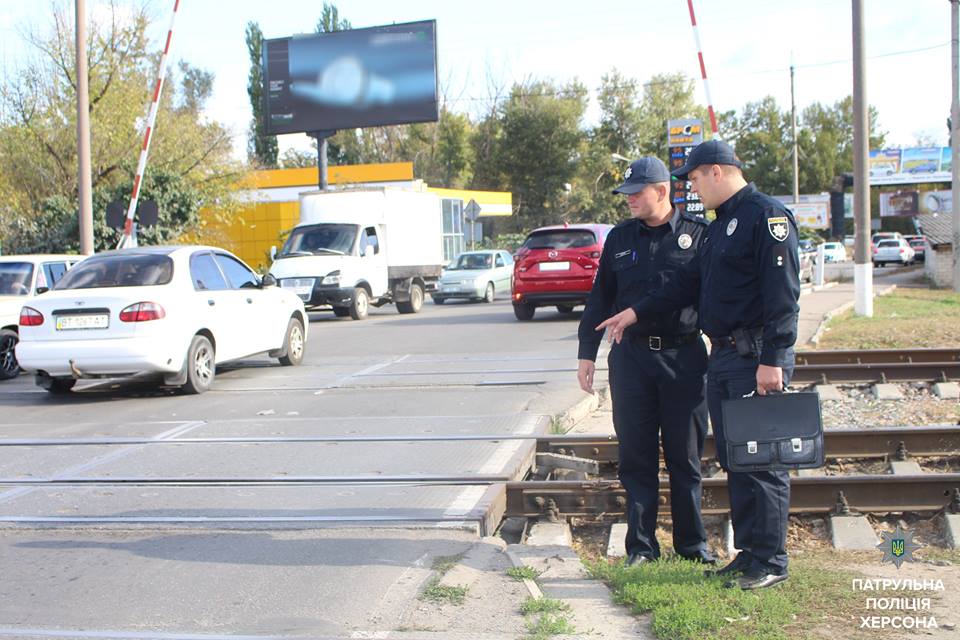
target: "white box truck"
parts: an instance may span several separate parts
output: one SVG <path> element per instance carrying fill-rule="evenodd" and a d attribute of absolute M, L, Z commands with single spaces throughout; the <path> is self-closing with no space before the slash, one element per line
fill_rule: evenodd
<path fill-rule="evenodd" d="M 422 306 L 425 293 L 435 291 L 442 269 L 442 217 L 440 197 L 431 193 L 385 187 L 305 193 L 300 195 L 300 220 L 279 252 L 274 252 L 270 273 L 278 279 L 280 286 L 295 291 L 308 309 L 329 304 L 338 317 L 365 318 L 370 305 L 378 307 L 391 302 L 396 303 L 399 313 L 417 313 Z"/>

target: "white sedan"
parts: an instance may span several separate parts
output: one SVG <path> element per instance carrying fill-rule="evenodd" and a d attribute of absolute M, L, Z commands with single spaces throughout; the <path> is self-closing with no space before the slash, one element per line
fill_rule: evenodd
<path fill-rule="evenodd" d="M 78 379 L 155 375 L 163 378 L 165 386 L 179 386 L 185 393 L 202 393 L 212 385 L 217 364 L 264 352 L 284 365 L 298 365 L 303 359 L 308 323 L 302 301 L 294 294 L 277 287 L 272 275 L 261 279 L 239 259 L 222 249 L 200 246 L 164 246 L 109 251 L 91 256 L 69 271 L 51 290 L 23 307 L 19 321 L 20 340 L 15 351 L 21 368 L 34 373 L 37 384 L 52 393 L 70 392 Z"/>

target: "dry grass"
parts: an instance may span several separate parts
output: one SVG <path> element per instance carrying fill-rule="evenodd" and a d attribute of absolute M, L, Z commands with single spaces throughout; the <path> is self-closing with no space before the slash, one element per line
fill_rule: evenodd
<path fill-rule="evenodd" d="M 960 346 L 960 294 L 945 290 L 901 288 L 888 295 L 875 298 L 873 318 L 856 317 L 851 310 L 829 321 L 818 348 L 823 349 L 863 349 L 896 348 L 951 347 Z"/>

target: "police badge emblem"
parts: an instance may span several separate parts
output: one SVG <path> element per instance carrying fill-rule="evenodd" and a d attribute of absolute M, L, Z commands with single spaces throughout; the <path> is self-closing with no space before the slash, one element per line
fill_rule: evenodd
<path fill-rule="evenodd" d="M 785 217 L 772 217 L 767 219 L 768 230 L 773 238 L 781 242 L 782 242 L 789 236 L 789 228 L 788 219 Z"/>
<path fill-rule="evenodd" d="M 689 249 L 692 245 L 692 237 L 688 234 L 683 234 L 678 237 L 677 243 L 679 247 L 684 250 Z"/>
<path fill-rule="evenodd" d="M 734 233 L 737 227 L 738 223 L 737 218 L 733 218 L 728 224 L 726 229 L 726 233 L 729 237 Z"/>
<path fill-rule="evenodd" d="M 632 174 L 632 167 L 628 167 L 624 173 L 624 180 L 626 180 L 630 178 Z"/>
<path fill-rule="evenodd" d="M 881 562 L 892 562 L 899 569 L 903 562 L 914 562 L 913 552 L 922 546 L 913 541 L 913 534 L 910 530 L 904 531 L 899 524 L 894 532 L 881 532 L 882 541 L 875 547 L 884 553 Z"/>

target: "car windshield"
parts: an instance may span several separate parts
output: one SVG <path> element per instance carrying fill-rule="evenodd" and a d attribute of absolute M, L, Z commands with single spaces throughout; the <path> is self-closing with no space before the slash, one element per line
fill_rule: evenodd
<path fill-rule="evenodd" d="M 30 284 L 32 277 L 34 266 L 28 262 L 2 262 L 0 265 L 0 295 L 4 295 L 25 296 L 30 294 Z"/>
<path fill-rule="evenodd" d="M 837 243 L 825 243 L 824 245 L 824 249 L 827 250 L 835 250 L 839 248 L 841 246 Z"/>
<path fill-rule="evenodd" d="M 59 290 L 165 285 L 171 281 L 174 268 L 172 259 L 165 255 L 132 253 L 89 257 L 67 272 L 64 276 L 53 288 Z"/>
<path fill-rule="evenodd" d="M 492 255 L 488 254 L 462 254 L 449 268 L 449 270 L 471 270 L 488 269 L 492 268 Z"/>
<path fill-rule="evenodd" d="M 895 240 L 886 240 L 879 242 L 878 247 L 882 248 L 889 247 L 899 247 L 900 245 L 899 241 Z"/>
<path fill-rule="evenodd" d="M 909 243 L 912 246 L 922 246 L 924 245 L 924 241 L 919 239 L 913 239 L 915 240 L 910 240 Z"/>
<path fill-rule="evenodd" d="M 596 237 L 591 231 L 579 229 L 558 229 L 531 233 L 521 247 L 528 249 L 563 249 L 584 248 L 596 245 Z"/>
<path fill-rule="evenodd" d="M 344 255 L 351 254 L 358 234 L 359 226 L 352 224 L 317 224 L 294 229 L 278 257 L 305 255 L 312 255 L 331 254 Z"/>

